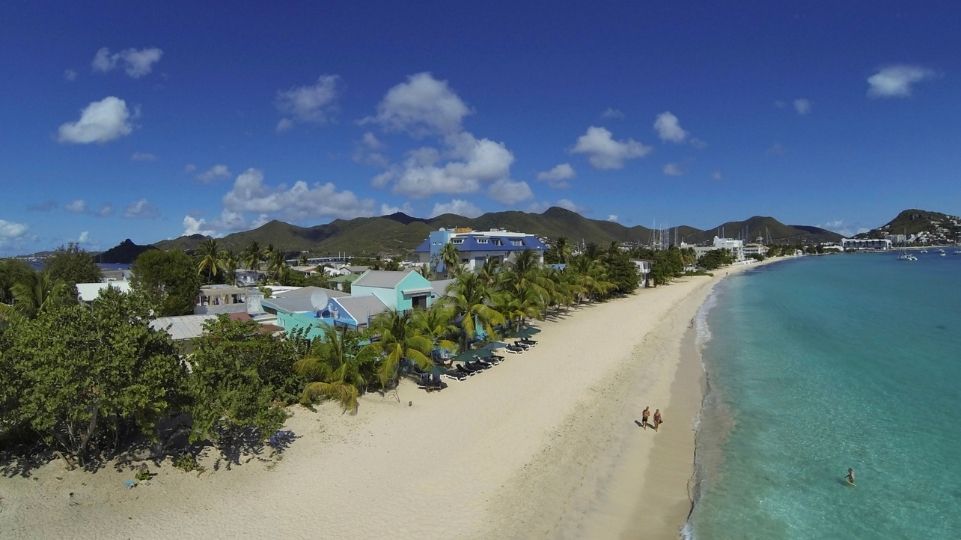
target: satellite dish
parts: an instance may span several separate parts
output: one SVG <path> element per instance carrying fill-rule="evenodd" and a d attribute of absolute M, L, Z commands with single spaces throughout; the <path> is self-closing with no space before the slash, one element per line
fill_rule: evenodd
<path fill-rule="evenodd" d="M 312 293 L 310 297 L 311 304 L 315 311 L 322 311 L 327 308 L 328 296 L 325 292 L 317 291 Z"/>

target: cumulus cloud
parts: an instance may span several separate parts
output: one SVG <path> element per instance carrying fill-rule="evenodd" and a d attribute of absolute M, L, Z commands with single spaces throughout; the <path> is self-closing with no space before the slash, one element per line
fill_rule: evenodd
<path fill-rule="evenodd" d="M 668 176 L 680 176 L 684 174 L 682 167 L 676 163 L 668 163 L 663 166 L 663 173 Z"/>
<path fill-rule="evenodd" d="M 823 224 L 819 224 L 818 227 L 830 230 L 839 234 L 845 237 L 851 237 L 861 233 L 867 232 L 870 230 L 857 224 L 851 224 L 842 219 L 834 219 Z"/>
<path fill-rule="evenodd" d="M 719 181 L 723 179 L 722 173 L 720 171 L 716 170 L 712 172 L 711 176 L 712 180 Z"/>
<path fill-rule="evenodd" d="M 812 109 L 812 103 L 809 99 L 805 98 L 798 98 L 793 101 L 793 106 L 798 115 L 806 115 L 810 113 Z"/>
<path fill-rule="evenodd" d="M 182 222 L 184 229 L 182 236 L 189 236 L 199 234 L 206 236 L 214 236 L 215 232 L 211 229 L 206 228 L 207 224 L 205 219 L 201 218 L 196 218 L 190 215 L 185 215 Z"/>
<path fill-rule="evenodd" d="M 108 203 L 101 206 L 101 208 L 96 211 L 96 215 L 100 217 L 106 217 L 112 214 L 113 210 L 112 205 Z"/>
<path fill-rule="evenodd" d="M 381 204 L 380 209 L 380 215 L 384 216 L 394 214 L 400 212 L 409 215 L 413 215 L 413 208 L 409 202 L 406 202 L 399 206 L 395 206 L 384 203 Z"/>
<path fill-rule="evenodd" d="M 340 78 L 336 75 L 321 75 L 315 84 L 295 87 L 278 92 L 275 102 L 276 107 L 284 116 L 277 125 L 277 131 L 285 131 L 293 127 L 294 123 L 310 123 L 321 124 L 329 121 L 331 115 L 336 111 L 337 105 L 336 101 L 340 93 Z"/>
<path fill-rule="evenodd" d="M 64 208 L 68 211 L 74 213 L 85 213 L 87 210 L 87 203 L 82 199 L 76 199 L 66 204 Z"/>
<path fill-rule="evenodd" d="M 111 71 L 119 66 L 123 67 L 128 76 L 135 78 L 139 78 L 149 74 L 153 69 L 153 65 L 161 59 L 163 52 L 160 48 L 128 49 L 113 54 L 106 46 L 97 51 L 90 65 L 94 71 L 105 72 Z"/>
<path fill-rule="evenodd" d="M 353 160 L 358 163 L 382 167 L 387 167 L 389 164 L 389 160 L 386 155 L 382 152 L 385 146 L 372 132 L 365 132 L 360 142 L 356 144 L 353 156 Z"/>
<path fill-rule="evenodd" d="M 159 217 L 159 210 L 154 206 L 145 198 L 141 198 L 127 206 L 124 212 L 124 217 L 129 218 L 140 218 L 147 219 Z"/>
<path fill-rule="evenodd" d="M 892 65 L 883 68 L 869 77 L 867 81 L 869 86 L 867 93 L 869 97 L 881 98 L 910 97 L 914 84 L 934 78 L 936 74 L 933 70 L 913 65 Z"/>
<path fill-rule="evenodd" d="M 625 161 L 642 157 L 650 152 L 652 148 L 632 139 L 628 139 L 619 141 L 614 139 L 610 131 L 602 127 L 590 126 L 584 135 L 580 136 L 571 152 L 577 154 L 586 154 L 592 166 L 598 169 L 618 169 L 623 168 Z"/>
<path fill-rule="evenodd" d="M 157 156 L 151 153 L 145 152 L 134 152 L 131 156 L 131 161 L 157 161 Z"/>
<path fill-rule="evenodd" d="M 79 235 L 77 241 L 75 241 L 79 244 L 86 244 L 90 242 L 89 231 L 82 231 Z"/>
<path fill-rule="evenodd" d="M 483 212 L 475 205 L 463 199 L 454 199 L 446 203 L 436 203 L 431 212 L 431 217 L 435 217 L 444 214 L 454 214 L 470 218 L 474 218 L 480 216 Z"/>
<path fill-rule="evenodd" d="M 681 126 L 677 117 L 669 111 L 665 111 L 657 116 L 654 124 L 654 128 L 661 140 L 678 143 L 683 142 L 686 138 L 688 134 Z"/>
<path fill-rule="evenodd" d="M 228 178 L 231 176 L 231 172 L 227 166 L 223 164 L 215 164 L 205 171 L 195 177 L 202 182 L 209 183 L 219 179 Z"/>
<path fill-rule="evenodd" d="M 605 119 L 612 119 L 617 120 L 624 119 L 625 117 L 624 113 L 618 109 L 609 107 L 602 112 L 601 117 Z"/>
<path fill-rule="evenodd" d="M 78 75 L 76 71 L 72 69 L 66 69 L 63 74 L 64 79 L 68 81 L 72 81 L 76 80 L 77 76 Z"/>
<path fill-rule="evenodd" d="M 364 123 L 375 122 L 390 131 L 404 131 L 418 138 L 429 134 L 449 134 L 461 131 L 463 118 L 471 113 L 470 109 L 448 85 L 447 81 L 435 79 L 430 73 L 425 72 L 409 76 L 407 81 L 392 87 L 378 105 L 376 117 L 364 119 Z"/>
<path fill-rule="evenodd" d="M 319 217 L 348 218 L 373 215 L 375 209 L 374 200 L 360 198 L 352 192 L 347 190 L 339 191 L 332 182 L 308 184 L 304 181 L 297 181 L 289 188 L 284 185 L 270 186 L 265 183 L 262 171 L 251 168 L 238 175 L 231 190 L 223 198 L 224 210 L 238 214 L 250 213 L 278 215 L 291 219 L 301 219 Z"/>
<path fill-rule="evenodd" d="M 553 188 L 566 188 L 570 185 L 568 181 L 576 176 L 576 172 L 569 163 L 561 163 L 546 171 L 539 172 L 537 175 L 538 180 L 546 182 Z"/>
<path fill-rule="evenodd" d="M 58 131 L 60 142 L 79 144 L 104 143 L 129 134 L 133 130 L 130 121 L 131 115 L 124 100 L 112 96 L 108 96 L 102 100 L 91 103 L 81 111 L 79 120 L 62 124 Z"/>
<path fill-rule="evenodd" d="M 0 242 L 7 241 L 22 237 L 27 231 L 29 227 L 24 224 L 7 221 L 0 218 Z"/>
<path fill-rule="evenodd" d="M 504 178 L 492 183 L 488 189 L 488 195 L 493 199 L 506 205 L 512 205 L 533 197 L 533 193 L 528 184 L 523 181 L 515 181 Z"/>
<path fill-rule="evenodd" d="M 614 214 L 609 214 L 607 218 L 607 221 L 616 222 L 618 221 L 618 215 Z"/>

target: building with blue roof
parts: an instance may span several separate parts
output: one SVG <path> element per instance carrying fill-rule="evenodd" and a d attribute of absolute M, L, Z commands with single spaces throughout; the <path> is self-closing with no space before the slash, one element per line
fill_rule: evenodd
<path fill-rule="evenodd" d="M 475 271 L 482 267 L 486 261 L 510 262 L 517 254 L 526 251 L 534 251 L 541 264 L 547 247 L 538 237 L 532 234 L 513 232 L 500 229 L 492 229 L 488 231 L 477 231 L 466 229 L 442 229 L 429 233 L 429 237 L 415 249 L 421 263 L 429 263 L 431 271 L 440 272 L 446 271 L 440 255 L 445 245 L 449 243 L 455 245 L 461 257 L 461 263 L 466 270 Z"/>

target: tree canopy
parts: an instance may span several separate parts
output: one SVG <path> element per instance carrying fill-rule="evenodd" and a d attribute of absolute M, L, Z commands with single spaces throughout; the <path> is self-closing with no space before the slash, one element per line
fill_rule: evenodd
<path fill-rule="evenodd" d="M 57 249 L 52 256 L 46 260 L 44 270 L 53 281 L 62 281 L 72 288 L 78 283 L 92 283 L 99 282 L 102 276 L 101 270 L 96 264 L 93 256 L 75 244 L 68 244 Z"/>
<path fill-rule="evenodd" d="M 182 251 L 176 250 L 167 251 L 152 250 L 139 255 L 132 265 L 133 276 L 131 283 L 132 289 L 143 296 L 145 300 L 156 316 L 173 316 L 193 313 L 200 284 L 200 279 L 193 260 Z"/>

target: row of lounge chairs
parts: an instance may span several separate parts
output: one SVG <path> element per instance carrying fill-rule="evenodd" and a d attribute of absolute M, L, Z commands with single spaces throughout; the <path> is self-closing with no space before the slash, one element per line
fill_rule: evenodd
<path fill-rule="evenodd" d="M 463 381 L 470 377 L 482 372 L 500 363 L 504 360 L 504 356 L 496 355 L 491 353 L 485 356 L 474 355 L 472 360 L 457 364 L 450 368 L 447 368 L 442 372 L 443 376 L 455 380 Z"/>
<path fill-rule="evenodd" d="M 505 347 L 508 352 L 515 353 L 519 353 L 529 349 L 534 346 L 537 342 L 528 338 L 524 338 L 517 340 L 515 340 L 513 344 L 509 344 Z"/>

